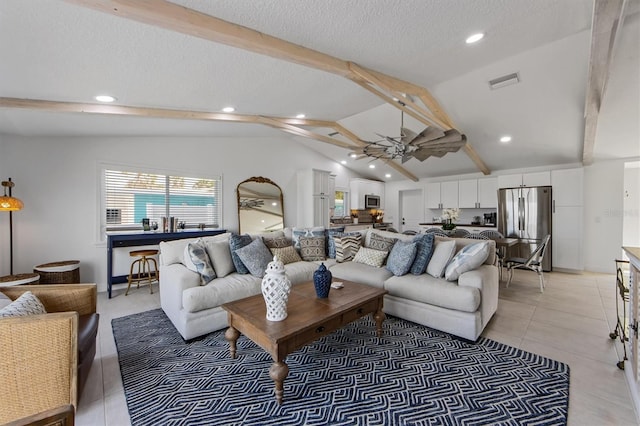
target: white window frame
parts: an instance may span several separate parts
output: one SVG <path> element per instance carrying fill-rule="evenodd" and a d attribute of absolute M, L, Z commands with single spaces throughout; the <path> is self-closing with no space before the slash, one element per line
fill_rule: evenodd
<path fill-rule="evenodd" d="M 96 219 L 98 236 L 97 240 L 100 242 L 105 242 L 107 233 L 143 232 L 142 224 L 137 224 L 123 225 L 120 230 L 107 231 L 106 214 L 106 195 L 105 170 L 116 170 L 129 172 L 193 178 L 202 179 L 216 180 L 220 182 L 220 189 L 218 195 L 217 215 L 219 219 L 218 227 L 212 227 L 210 226 L 206 229 L 224 229 L 223 224 L 223 206 L 224 202 L 223 197 L 223 178 L 222 174 L 214 175 L 205 175 L 197 172 L 171 169 L 167 169 L 151 168 L 147 166 L 133 164 L 105 162 L 97 162 L 97 205 L 99 206 Z M 159 223 L 159 227 L 163 226 Z"/>

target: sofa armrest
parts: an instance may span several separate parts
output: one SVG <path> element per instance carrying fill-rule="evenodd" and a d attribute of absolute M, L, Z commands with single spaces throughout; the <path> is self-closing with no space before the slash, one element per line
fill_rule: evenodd
<path fill-rule="evenodd" d="M 77 375 L 78 361 L 77 356 L 78 316 L 76 312 L 57 313 L 0 319 L 0 387 L 3 391 L 2 411 L 0 409 L 0 423 L 2 424 L 66 404 L 77 406 Z"/>
<path fill-rule="evenodd" d="M 199 274 L 188 269 L 181 264 L 160 265 L 160 291 L 161 303 L 163 308 L 171 308 L 172 311 L 178 311 L 182 309 L 182 295 L 184 290 L 191 288 L 200 286 L 201 279 Z"/>
<path fill-rule="evenodd" d="M 59 284 L 55 285 L 34 285 L 10 286 L 0 287 L 0 291 L 14 300 L 18 298 L 21 294 L 27 291 L 31 291 L 43 304 L 48 313 L 55 312 L 63 312 L 74 311 L 81 315 L 96 313 L 97 295 L 97 288 L 96 284 Z"/>
<path fill-rule="evenodd" d="M 461 274 L 458 280 L 458 285 L 479 288 L 481 295 L 481 307 L 482 323 L 483 327 L 487 324 L 497 309 L 499 294 L 499 274 L 497 266 L 484 264 L 474 270 Z"/>

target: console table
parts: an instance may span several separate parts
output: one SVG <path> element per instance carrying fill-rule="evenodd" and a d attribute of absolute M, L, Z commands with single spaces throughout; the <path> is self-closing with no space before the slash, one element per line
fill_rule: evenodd
<path fill-rule="evenodd" d="M 113 276 L 113 248 L 140 246 L 149 245 L 156 245 L 163 241 L 169 241 L 183 239 L 217 235 L 226 232 L 226 230 L 217 230 L 207 230 L 203 231 L 199 230 L 192 231 L 170 232 L 136 232 L 114 233 L 107 233 L 107 283 L 108 297 L 111 298 L 112 292 L 112 284 L 127 282 L 127 275 Z"/>

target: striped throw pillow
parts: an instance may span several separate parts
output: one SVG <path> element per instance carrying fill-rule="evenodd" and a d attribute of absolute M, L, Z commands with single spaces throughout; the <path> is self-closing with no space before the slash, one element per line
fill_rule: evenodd
<path fill-rule="evenodd" d="M 344 262 L 352 260 L 359 249 L 361 245 L 360 244 L 361 238 L 357 236 L 344 236 L 340 237 L 334 237 L 333 236 L 336 250 L 336 262 Z"/>

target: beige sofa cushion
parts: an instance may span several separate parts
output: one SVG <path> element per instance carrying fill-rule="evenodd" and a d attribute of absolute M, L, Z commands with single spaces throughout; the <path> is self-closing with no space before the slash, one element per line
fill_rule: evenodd
<path fill-rule="evenodd" d="M 480 305 L 481 299 L 481 294 L 479 288 L 469 287 L 461 287 L 455 282 L 449 282 L 442 279 L 435 278 L 427 274 L 417 275 L 410 274 L 397 277 L 392 277 L 385 281 L 384 287 L 391 295 L 441 307 L 466 312 L 475 312 Z"/>
<path fill-rule="evenodd" d="M 382 289 L 384 282 L 390 277 L 394 275 L 384 267 L 374 267 L 362 263 L 350 262 L 345 262 L 343 263 L 337 263 L 329 268 L 329 269 L 333 276 L 333 281 L 340 280 L 346 280 L 369 285 Z"/>
<path fill-rule="evenodd" d="M 197 312 L 203 310 L 220 306 L 225 303 L 262 293 L 261 292 L 261 279 L 248 274 L 239 274 L 235 272 L 223 278 L 217 278 L 213 280 L 205 286 L 196 287 L 185 289 L 182 294 L 182 298 L 183 308 L 188 312 Z"/>
<path fill-rule="evenodd" d="M 183 256 L 185 248 L 189 243 L 197 240 L 199 238 L 186 238 L 184 239 L 169 241 L 163 241 L 159 243 L 160 253 L 160 260 L 163 265 L 170 265 L 176 263 L 183 263 Z M 201 237 L 204 242 L 211 241 L 228 241 L 230 235 L 231 235 L 230 231 L 225 233 L 213 236 Z M 188 235 L 187 231 L 184 235 Z"/>

